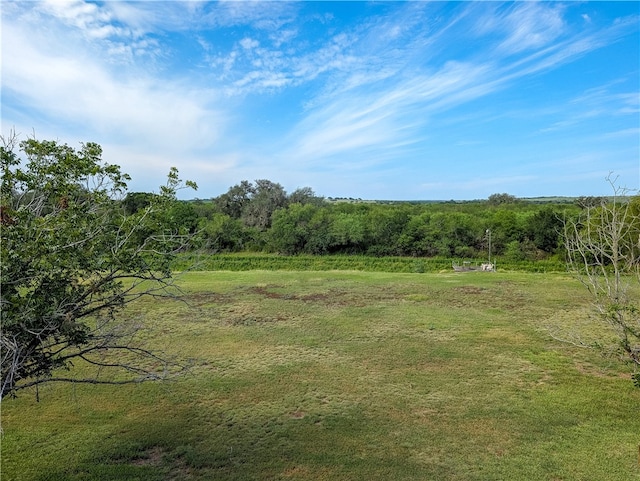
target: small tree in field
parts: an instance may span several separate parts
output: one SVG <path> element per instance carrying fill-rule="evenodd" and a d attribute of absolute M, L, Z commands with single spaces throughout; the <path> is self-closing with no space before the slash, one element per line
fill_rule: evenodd
<path fill-rule="evenodd" d="M 1 316 L 1 370 L 0 399 L 24 388 L 46 382 L 59 381 L 121 384 L 162 378 L 171 370 L 168 360 L 136 343 L 139 325 L 121 320 L 117 315 L 127 303 L 144 296 L 172 296 L 171 260 L 174 254 L 185 247 L 188 235 L 166 229 L 163 216 L 176 201 L 176 190 L 185 186 L 196 188 L 195 183 L 181 183 L 176 169 L 171 169 L 167 182 L 145 207 L 133 212 L 127 211 L 120 199 L 126 193 L 128 177 L 119 167 L 101 161 L 102 148 L 94 143 L 84 144 L 77 150 L 53 141 L 28 140 L 20 142 L 13 136 L 2 138 L 1 155 Z M 73 364 L 82 367 L 72 371 Z"/>
<path fill-rule="evenodd" d="M 578 219 L 572 222 L 565 222 L 564 235 L 569 267 L 591 294 L 595 311 L 599 319 L 608 325 L 619 342 L 615 349 L 625 361 L 632 365 L 634 383 L 640 388 L 640 302 L 639 298 L 640 276 L 640 195 L 630 196 L 631 192 L 617 186 L 615 181 L 609 178 L 614 194 L 610 199 L 603 199 L 599 205 L 587 205 Z"/>

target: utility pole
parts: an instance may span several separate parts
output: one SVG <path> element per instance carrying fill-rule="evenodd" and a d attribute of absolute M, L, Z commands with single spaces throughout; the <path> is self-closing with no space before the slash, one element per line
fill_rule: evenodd
<path fill-rule="evenodd" d="M 490 229 L 486 229 L 486 233 L 488 237 L 488 259 L 490 265 L 491 263 L 491 233 Z"/>

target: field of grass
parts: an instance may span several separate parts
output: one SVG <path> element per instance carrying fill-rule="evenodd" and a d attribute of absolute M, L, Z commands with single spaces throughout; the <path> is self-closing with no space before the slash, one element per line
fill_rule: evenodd
<path fill-rule="evenodd" d="M 127 309 L 127 317 L 147 323 L 149 344 L 193 361 L 191 373 L 169 382 L 125 386 L 49 385 L 40 388 L 38 403 L 33 392 L 22 392 L 18 399 L 2 402 L 2 480 L 451 480 L 602 481 L 639 479 L 640 390 L 634 388 L 624 367 L 594 351 L 555 341 L 546 328 L 552 325 L 557 336 L 575 332 L 587 337 L 599 334 L 582 320 L 589 301 L 578 282 L 560 274 L 504 273 L 413 273 L 248 271 L 244 272 L 191 272 L 180 279 L 187 303 L 143 300 Z"/>

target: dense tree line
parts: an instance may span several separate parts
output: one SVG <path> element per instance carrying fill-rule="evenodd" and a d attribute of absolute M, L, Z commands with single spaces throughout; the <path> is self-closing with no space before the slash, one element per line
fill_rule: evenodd
<path fill-rule="evenodd" d="M 458 257 L 487 257 L 490 234 L 493 255 L 503 255 L 515 260 L 534 260 L 555 254 L 560 246 L 560 233 L 566 207 L 548 206 L 542 207 L 529 204 L 490 205 L 487 201 L 463 204 L 441 204 L 415 205 L 410 203 L 383 205 L 373 203 L 316 205 L 293 205 L 275 212 L 272 226 L 266 244 L 267 249 L 288 254 L 354 253 L 383 256 Z"/>
<path fill-rule="evenodd" d="M 492 254 L 514 261 L 543 259 L 560 253 L 562 245 L 561 236 L 564 219 L 574 217 L 591 202 L 591 198 L 580 198 L 573 203 L 561 202 L 544 204 L 524 201 L 508 194 L 495 194 L 484 200 L 468 202 L 439 202 L 427 203 L 395 202 L 329 201 L 317 195 L 307 186 L 288 194 L 280 184 L 264 179 L 253 182 L 243 181 L 214 199 L 184 202 L 171 214 L 175 228 L 180 225 L 189 232 L 198 232 L 200 246 L 215 252 L 259 251 L 286 254 L 362 254 L 380 256 L 407 256 L 463 258 L 487 258 L 490 238 Z M 133 193 L 124 200 L 128 210 L 144 206 L 148 194 Z"/>

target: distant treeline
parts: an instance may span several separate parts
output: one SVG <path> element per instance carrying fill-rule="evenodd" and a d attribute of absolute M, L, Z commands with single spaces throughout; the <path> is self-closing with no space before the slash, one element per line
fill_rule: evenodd
<path fill-rule="evenodd" d="M 318 196 L 308 186 L 288 194 L 280 184 L 264 179 L 253 182 L 243 181 L 215 199 L 180 202 L 166 217 L 172 228 L 195 234 L 198 247 L 215 253 L 256 252 L 296 255 L 352 254 L 374 256 L 486 259 L 490 254 L 512 262 L 549 259 L 561 252 L 563 218 L 576 216 L 584 207 L 599 204 L 602 198 L 584 197 L 574 199 L 560 198 L 555 201 L 527 201 L 508 194 L 494 194 L 485 200 L 458 202 L 381 202 L 329 199 Z M 152 193 L 130 193 L 124 201 L 125 208 L 132 212 L 146 206 Z"/>

